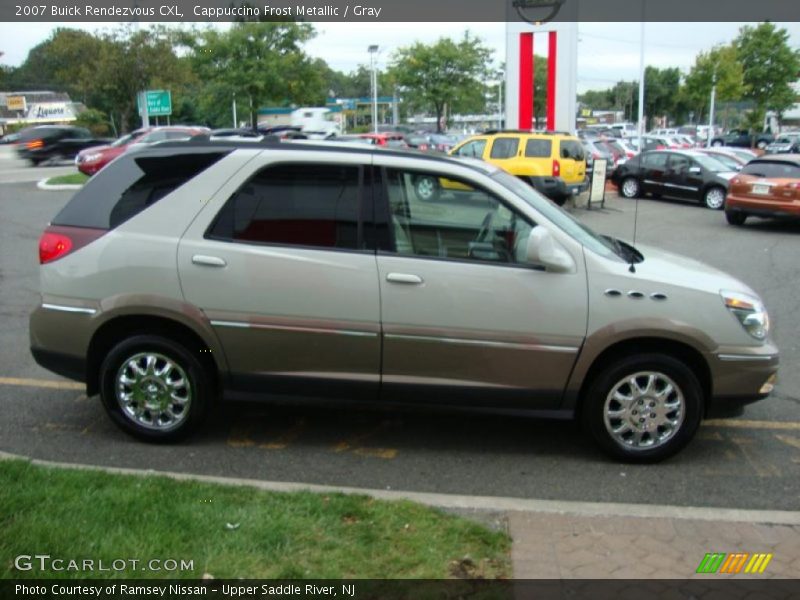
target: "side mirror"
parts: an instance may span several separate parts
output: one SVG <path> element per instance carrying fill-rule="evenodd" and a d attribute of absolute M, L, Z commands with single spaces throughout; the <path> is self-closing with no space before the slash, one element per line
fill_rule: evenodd
<path fill-rule="evenodd" d="M 563 273 L 576 273 L 576 264 L 572 257 L 566 250 L 552 235 L 547 229 L 541 226 L 533 227 L 529 236 L 527 246 L 527 262 L 542 265 L 550 272 Z"/>

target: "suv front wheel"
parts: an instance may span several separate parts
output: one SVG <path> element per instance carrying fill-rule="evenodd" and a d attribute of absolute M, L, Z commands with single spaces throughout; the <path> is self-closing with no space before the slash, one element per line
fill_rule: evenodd
<path fill-rule="evenodd" d="M 438 198 L 440 191 L 440 187 L 438 179 L 434 177 L 425 175 L 415 177 L 414 182 L 414 191 L 419 200 L 425 202 L 434 201 Z"/>
<path fill-rule="evenodd" d="M 109 415 L 116 425 L 133 436 L 148 441 L 174 441 L 191 433 L 202 421 L 207 411 L 212 386 L 199 359 L 184 346 L 164 337 L 153 335 L 138 335 L 126 339 L 111 349 L 102 364 L 100 372 L 101 398 Z"/>
<path fill-rule="evenodd" d="M 631 462 L 650 463 L 660 461 L 677 453 L 692 439 L 699 425 L 702 413 L 703 397 L 700 385 L 693 372 L 682 362 L 670 356 L 659 354 L 644 354 L 620 359 L 603 369 L 590 384 L 585 396 L 582 415 L 584 426 L 605 451 L 616 458 Z"/>

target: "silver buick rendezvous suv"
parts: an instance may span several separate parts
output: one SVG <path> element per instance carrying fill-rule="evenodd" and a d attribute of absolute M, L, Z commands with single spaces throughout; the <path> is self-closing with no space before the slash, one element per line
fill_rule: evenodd
<path fill-rule="evenodd" d="M 113 421 L 131 435 L 153 441 L 177 439 L 195 430 L 217 399 L 311 397 L 383 404 L 451 405 L 577 417 L 603 449 L 620 459 L 654 463 L 684 448 L 710 410 L 732 408 L 765 397 L 771 391 L 778 366 L 778 350 L 770 340 L 768 315 L 758 295 L 742 282 L 694 260 L 596 234 L 512 175 L 483 162 L 339 144 L 214 142 L 206 140 L 168 143 L 121 157 L 90 180 L 56 216 L 40 238 L 41 302 L 30 318 L 31 352 L 40 366 L 85 383 L 89 395 L 98 394 Z M 443 192 L 434 202 L 416 196 L 414 183 L 421 176 L 438 178 Z"/>

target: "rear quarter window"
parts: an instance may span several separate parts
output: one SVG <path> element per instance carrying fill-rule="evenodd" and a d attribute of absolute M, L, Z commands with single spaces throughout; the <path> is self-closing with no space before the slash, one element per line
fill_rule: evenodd
<path fill-rule="evenodd" d="M 525 156 L 531 158 L 548 158 L 551 156 L 552 148 L 552 141 L 549 139 L 529 139 L 526 141 Z"/>
<path fill-rule="evenodd" d="M 216 150 L 212 152 L 142 154 L 138 153 L 124 156 L 110 164 L 88 182 L 58 214 L 52 221 L 53 225 L 108 229 L 113 229 L 149 207 L 208 168 L 229 152 Z"/>

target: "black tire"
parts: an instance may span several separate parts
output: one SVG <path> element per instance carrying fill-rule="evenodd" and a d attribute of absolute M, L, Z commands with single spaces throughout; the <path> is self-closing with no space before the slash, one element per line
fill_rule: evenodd
<path fill-rule="evenodd" d="M 728 223 L 735 226 L 743 226 L 747 218 L 747 214 L 739 211 L 726 211 L 725 216 Z"/>
<path fill-rule="evenodd" d="M 42 160 L 44 159 L 36 158 L 31 158 L 30 161 L 32 166 L 36 167 L 37 166 L 44 161 Z"/>
<path fill-rule="evenodd" d="M 204 419 L 211 403 L 214 386 L 197 353 L 190 350 L 182 344 L 157 335 L 137 335 L 123 340 L 110 351 L 101 365 L 100 374 L 101 400 L 112 421 L 125 432 L 139 439 L 150 442 L 171 442 L 184 438 L 197 429 Z M 186 386 L 171 387 L 180 400 L 188 395 L 189 400 L 182 412 L 178 410 L 175 424 L 163 423 L 159 417 L 158 422 L 149 426 L 138 421 L 130 412 L 139 409 L 143 411 L 142 418 L 147 421 L 149 411 L 151 422 L 155 420 L 147 407 L 135 399 L 130 403 L 127 412 L 117 394 L 117 379 L 122 373 L 123 365 L 129 365 L 127 373 L 132 374 L 131 360 L 138 356 L 143 356 L 137 363 L 140 367 L 146 364 L 146 356 L 159 356 L 166 360 L 154 362 L 152 368 L 146 368 L 144 377 L 149 385 L 154 386 L 162 392 L 185 378 Z M 168 371 L 161 381 L 156 375 L 159 368 L 163 369 L 169 360 L 177 369 Z M 142 391 L 145 382 L 140 382 L 136 394 L 145 395 L 151 391 Z M 179 399 L 170 407 L 174 412 L 179 406 Z M 135 387 L 129 384 L 126 389 L 131 390 Z"/>
<path fill-rule="evenodd" d="M 434 177 L 424 175 L 426 176 L 419 176 L 414 179 L 414 188 L 415 194 L 420 201 L 427 202 L 432 202 L 438 199 L 441 190 L 438 179 Z"/>
<path fill-rule="evenodd" d="M 641 187 L 638 181 L 635 177 L 627 176 L 620 182 L 619 191 L 620 195 L 626 198 L 636 198 L 641 196 Z"/>
<path fill-rule="evenodd" d="M 581 418 L 585 428 L 605 452 L 614 458 L 633 463 L 655 463 L 674 455 L 687 445 L 697 431 L 703 412 L 704 399 L 699 382 L 691 369 L 678 359 L 662 354 L 642 354 L 622 358 L 604 367 L 589 384 L 583 396 Z M 609 411 L 623 405 L 611 398 L 612 391 L 624 389 L 627 384 L 632 398 L 638 397 L 626 380 L 639 373 L 638 382 L 646 382 L 648 374 L 658 374 L 654 382 L 672 385 L 676 393 L 665 396 L 664 402 L 675 402 L 679 394 L 682 398 L 681 411 L 668 412 L 670 408 L 658 406 L 659 398 L 644 396 L 643 406 L 639 406 L 639 400 L 634 400 L 622 418 L 606 420 L 606 403 L 608 398 Z M 664 414 L 663 418 L 680 419 L 674 426 L 659 426 L 652 431 L 657 435 L 669 434 L 662 442 L 655 442 L 653 433 L 642 432 L 639 448 L 635 446 L 636 431 L 629 425 L 626 433 L 624 425 L 635 421 L 634 427 L 646 427 L 637 424 L 640 416 L 662 418 L 655 412 L 646 415 L 634 409 L 656 411 Z M 618 426 L 621 433 L 615 436 L 611 431 Z M 622 438 L 629 432 L 632 437 L 626 441 Z M 648 440 L 656 445 L 647 446 Z M 649 408 L 651 399 L 655 407 Z"/>
<path fill-rule="evenodd" d="M 721 140 L 712 140 L 711 146 L 714 147 L 720 147 L 724 146 L 724 142 Z"/>

